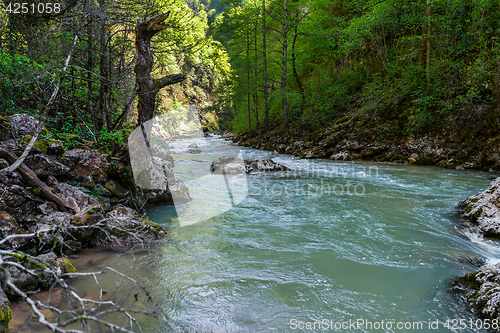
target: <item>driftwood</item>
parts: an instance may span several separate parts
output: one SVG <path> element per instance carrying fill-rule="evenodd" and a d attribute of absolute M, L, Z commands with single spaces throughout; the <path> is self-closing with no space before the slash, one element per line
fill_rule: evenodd
<path fill-rule="evenodd" d="M 45 198 L 55 203 L 59 206 L 61 210 L 68 212 L 76 213 L 80 210 L 73 198 L 62 198 L 52 192 L 51 188 L 39 179 L 35 173 L 24 164 L 20 164 L 16 170 L 22 177 L 25 181 L 29 183 L 33 188 L 39 188 L 43 194 Z M 17 156 L 13 152 L 8 149 L 4 147 L 0 147 L 0 158 L 4 158 L 8 163 L 12 164 L 16 162 Z"/>

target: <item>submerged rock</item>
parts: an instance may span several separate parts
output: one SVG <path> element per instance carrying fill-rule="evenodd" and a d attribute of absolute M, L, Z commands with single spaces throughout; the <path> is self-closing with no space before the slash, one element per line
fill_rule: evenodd
<path fill-rule="evenodd" d="M 477 194 L 472 196 L 459 204 L 464 210 L 464 216 L 467 218 L 473 223 L 478 225 L 479 229 L 483 232 L 485 236 L 491 237 L 500 238 L 500 177 L 492 181 L 487 189 Z"/>

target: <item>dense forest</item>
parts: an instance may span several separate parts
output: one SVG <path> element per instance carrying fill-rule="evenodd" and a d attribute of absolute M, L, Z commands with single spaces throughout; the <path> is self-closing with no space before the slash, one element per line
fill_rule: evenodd
<path fill-rule="evenodd" d="M 472 123 L 480 123 L 488 130 L 497 129 L 500 107 L 500 52 L 498 40 L 500 29 L 500 9 L 498 1 L 419 0 L 415 1 L 342 1 L 330 0 L 264 1 L 230 2 L 215 29 L 217 36 L 229 50 L 234 72 L 231 88 L 219 96 L 218 102 L 224 110 L 227 128 L 242 131 L 268 130 L 272 129 L 285 130 L 289 127 L 309 131 L 324 127 L 345 116 L 356 114 L 364 126 L 379 139 L 417 133 L 440 132 L 444 130 L 460 131 Z"/>
<path fill-rule="evenodd" d="M 80 1 L 66 2 L 50 13 L 37 11 L 43 9 L 43 2 L 35 2 L 33 7 L 29 6 L 25 14 L 7 1 L 1 2 L 0 31 L 1 44 L 0 59 L 0 89 L 3 97 L 0 103 L 0 110 L 4 116 L 17 113 L 26 113 L 39 118 L 54 91 L 57 81 L 61 80 L 59 92 L 49 108 L 46 126 L 56 139 L 63 140 L 69 146 L 74 142 L 85 140 L 104 150 L 112 152 L 120 144 L 126 142 L 127 135 L 137 122 L 136 106 L 139 92 L 134 71 L 136 61 L 135 34 L 136 21 L 148 19 L 164 13 L 170 13 L 164 23 L 168 31 L 157 34 L 153 40 L 154 65 L 151 72 L 153 79 L 180 72 L 183 76 L 182 84 L 170 85 L 156 95 L 156 113 L 163 113 L 182 105 L 194 104 L 200 109 L 211 104 L 214 98 L 214 89 L 227 79 L 230 73 L 229 59 L 223 45 L 209 36 L 209 22 L 214 20 L 215 12 L 209 5 L 197 2 L 169 1 L 119 2 L 107 1 Z M 203 123 L 211 129 L 216 129 L 217 121 L 213 114 L 208 114 Z M 69 58 L 67 70 L 63 73 L 64 61 Z"/>
<path fill-rule="evenodd" d="M 49 97 L 74 39 L 78 36 L 68 70 L 62 77 L 61 92 L 49 112 L 50 126 L 63 135 L 74 134 L 105 147 L 126 137 L 127 119 L 135 125 L 136 91 L 134 73 L 134 27 L 137 19 L 151 17 L 167 10 L 173 12 L 166 22 L 171 28 L 153 38 L 155 62 L 153 77 L 177 72 L 186 75 L 186 80 L 161 91 L 157 97 L 156 112 L 162 113 L 181 105 L 196 104 L 207 130 L 266 131 L 287 131 L 291 128 L 310 132 L 329 125 L 346 116 L 357 117 L 361 130 L 379 139 L 406 136 L 411 133 L 493 131 L 497 128 L 500 111 L 500 49 L 498 45 L 500 9 L 497 1 L 420 0 L 416 1 L 338 1 L 334 0 L 260 1 L 153 1 L 135 2 L 102 0 L 97 2 L 66 2 L 58 14 L 15 13 L 6 1 L 2 3 L 1 30 L 1 108 L 3 114 L 25 112 L 36 115 Z"/>

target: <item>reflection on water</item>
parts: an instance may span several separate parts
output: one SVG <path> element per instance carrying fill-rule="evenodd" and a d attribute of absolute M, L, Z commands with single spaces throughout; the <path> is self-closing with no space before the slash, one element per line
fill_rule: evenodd
<path fill-rule="evenodd" d="M 138 279 L 151 289 L 173 329 L 143 320 L 147 331 L 170 332 L 292 332 L 297 322 L 326 321 L 333 324 L 362 319 L 366 322 L 424 323 L 424 331 L 428 331 L 428 323 L 438 321 L 438 332 L 450 331 L 443 326 L 447 319 L 475 319 L 456 295 L 449 291 L 450 281 L 475 269 L 473 257 L 493 261 L 500 257 L 500 251 L 495 243 L 482 240 L 469 231 L 463 231 L 456 206 L 458 202 L 487 187 L 493 175 L 479 172 L 447 170 L 430 167 L 403 166 L 368 163 L 346 163 L 323 160 L 308 161 L 281 155 L 273 159 L 299 172 L 283 175 L 258 173 L 247 176 L 249 193 L 246 199 L 230 211 L 197 224 L 181 227 L 171 206 L 149 210 L 149 217 L 169 230 L 173 240 L 163 242 L 152 248 L 150 254 L 120 254 L 98 253 L 87 256 L 93 260 L 85 265 L 77 260 L 86 260 L 84 254 L 74 262 L 85 269 L 97 269 L 105 265 L 110 265 Z M 270 153 L 251 149 L 243 149 L 244 158 L 270 158 Z M 377 167 L 378 173 L 332 172 L 365 166 Z M 347 192 L 348 185 L 364 185 L 364 194 Z M 375 330 L 363 326 L 358 329 L 348 328 L 342 332 L 370 332 Z M 337 192 L 320 191 L 325 184 L 337 185 Z M 72 281 L 77 288 L 86 288 L 77 281 Z M 479 332 L 468 328 L 459 332 Z M 383 329 L 390 332 L 411 330 Z"/>

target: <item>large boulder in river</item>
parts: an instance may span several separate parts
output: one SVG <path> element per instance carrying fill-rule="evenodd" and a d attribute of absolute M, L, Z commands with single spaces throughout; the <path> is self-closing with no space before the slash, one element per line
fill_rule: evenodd
<path fill-rule="evenodd" d="M 272 159 L 247 159 L 249 160 L 245 160 L 245 164 L 246 172 L 248 173 L 254 171 L 286 171 L 290 170 L 289 168 L 273 161 Z"/>
<path fill-rule="evenodd" d="M 500 177 L 492 182 L 487 189 L 477 194 L 472 196 L 460 203 L 464 210 L 464 214 L 471 222 L 475 223 L 486 236 L 500 238 Z"/>
<path fill-rule="evenodd" d="M 190 196 L 189 191 L 186 185 L 179 179 L 174 177 L 167 178 L 167 188 L 149 189 L 144 189 L 137 187 L 135 191 L 135 195 L 136 199 L 140 201 L 145 207 L 149 207 L 159 205 L 169 205 L 186 203 L 192 200 Z"/>
<path fill-rule="evenodd" d="M 282 165 L 275 162 L 271 159 L 253 159 L 243 160 L 239 158 L 229 157 L 222 157 L 217 160 L 212 162 L 211 166 L 210 171 L 215 174 L 224 174 L 232 175 L 249 173 L 255 171 L 284 171 L 291 170 L 287 167 Z"/>
<path fill-rule="evenodd" d="M 212 162 L 210 169 L 211 173 L 218 174 L 226 174 L 230 175 L 245 174 L 246 172 L 245 162 L 241 159 L 236 157 L 228 157 L 224 156 Z"/>

